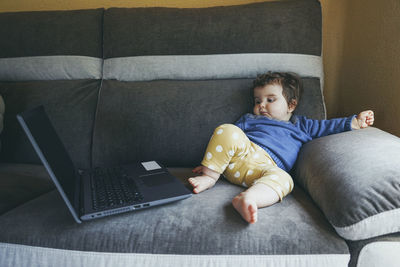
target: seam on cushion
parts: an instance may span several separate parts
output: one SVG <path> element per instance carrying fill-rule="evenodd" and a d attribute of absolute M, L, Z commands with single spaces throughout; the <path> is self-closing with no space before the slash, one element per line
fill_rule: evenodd
<path fill-rule="evenodd" d="M 377 236 L 396 232 L 400 231 L 400 208 L 391 210 L 385 211 L 372 216 L 366 218 L 358 222 L 348 226 L 342 227 L 338 227 L 333 225 L 337 233 L 344 238 L 355 241 L 356 240 L 371 238 Z M 391 216 L 393 218 L 387 218 Z"/>
<path fill-rule="evenodd" d="M 96 105 L 93 123 L 92 126 L 92 131 L 90 143 L 90 156 L 89 154 L 90 160 L 89 158 L 90 165 L 90 169 L 93 169 L 93 148 L 94 140 L 96 125 L 98 114 L 100 97 L 104 79 L 104 20 L 105 10 L 103 9 L 102 19 L 101 23 L 102 25 L 101 30 L 102 28 L 102 55 L 101 76 L 100 83 L 98 91 Z"/>
<path fill-rule="evenodd" d="M 92 131 L 90 143 L 90 156 L 89 154 L 90 160 L 89 158 L 90 164 L 90 169 L 93 169 L 93 148 L 95 133 L 96 126 L 99 109 L 99 102 L 100 100 L 103 83 L 103 79 L 101 79 L 98 91 L 97 98 L 96 106 L 93 123 L 92 126 Z M 103 62 L 104 64 L 104 61 Z"/>

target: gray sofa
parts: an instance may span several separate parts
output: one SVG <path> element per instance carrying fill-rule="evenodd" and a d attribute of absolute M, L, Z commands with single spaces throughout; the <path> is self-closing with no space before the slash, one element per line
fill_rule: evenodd
<path fill-rule="evenodd" d="M 259 211 L 259 221 L 253 225 L 246 224 L 232 207 L 230 199 L 244 189 L 221 180 L 211 189 L 185 200 L 149 209 L 112 216 L 79 224 L 74 221 L 16 120 L 15 114 L 43 104 L 77 168 L 82 169 L 138 161 L 159 160 L 190 189 L 186 179 L 191 175 L 191 168 L 199 164 L 213 129 L 223 123 L 233 123 L 243 114 L 252 110 L 250 85 L 256 75 L 270 70 L 298 72 L 306 90 L 296 113 L 323 120 L 326 116 L 323 95 L 323 74 L 321 52 L 321 7 L 317 0 L 298 0 L 196 9 L 152 8 L 119 8 L 67 11 L 0 13 L 0 96 L 1 142 L 0 187 L 0 266 L 327 266 L 397 266 L 400 259 L 400 139 L 375 127 L 316 139 L 303 147 L 292 174 L 296 183 L 294 191 L 280 203 Z"/>

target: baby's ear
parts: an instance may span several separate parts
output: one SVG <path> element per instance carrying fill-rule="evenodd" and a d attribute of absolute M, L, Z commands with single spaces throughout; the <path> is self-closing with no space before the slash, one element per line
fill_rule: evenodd
<path fill-rule="evenodd" d="M 293 99 L 292 99 L 288 105 L 288 108 L 289 112 L 292 112 L 296 109 L 297 105 L 297 100 Z"/>

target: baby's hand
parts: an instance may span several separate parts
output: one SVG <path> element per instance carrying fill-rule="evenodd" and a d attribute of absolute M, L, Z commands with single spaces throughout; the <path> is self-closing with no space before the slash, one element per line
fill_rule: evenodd
<path fill-rule="evenodd" d="M 369 110 L 361 112 L 356 118 L 357 122 L 357 123 L 360 129 L 365 128 L 366 128 L 369 126 L 373 125 L 374 121 L 374 115 L 373 111 Z"/>

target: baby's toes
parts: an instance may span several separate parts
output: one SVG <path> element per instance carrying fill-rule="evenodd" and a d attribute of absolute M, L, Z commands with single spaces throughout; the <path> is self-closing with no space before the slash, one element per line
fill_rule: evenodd
<path fill-rule="evenodd" d="M 256 208 L 252 205 L 250 205 L 249 208 L 250 219 L 250 223 L 254 223 L 257 222 L 258 217 L 257 208 Z"/>

